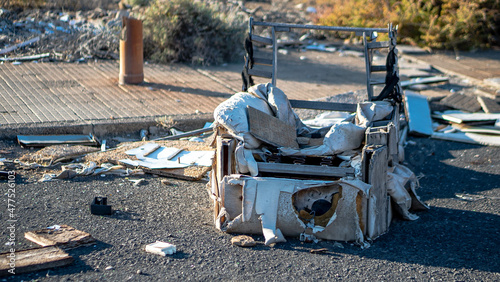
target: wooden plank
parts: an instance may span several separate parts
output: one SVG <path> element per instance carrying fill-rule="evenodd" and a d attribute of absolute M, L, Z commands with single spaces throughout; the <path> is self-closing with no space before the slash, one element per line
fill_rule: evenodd
<path fill-rule="evenodd" d="M 269 144 L 279 147 L 298 148 L 296 128 L 284 122 L 277 118 L 267 114 L 252 107 L 247 107 L 248 112 L 249 130 L 252 135 L 258 139 Z"/>
<path fill-rule="evenodd" d="M 400 82 L 401 87 L 407 87 L 411 85 L 420 84 L 427 84 L 434 83 L 447 82 L 449 79 L 449 77 L 442 77 L 436 76 L 434 77 L 416 78 L 414 79 L 403 81 Z"/>
<path fill-rule="evenodd" d="M 279 163 L 268 163 L 258 162 L 258 168 L 259 172 L 281 173 L 288 174 L 304 175 L 313 176 L 338 177 L 344 177 L 348 175 L 354 175 L 354 168 L 343 168 L 326 166 L 304 165 L 291 164 Z"/>
<path fill-rule="evenodd" d="M 500 114 L 475 113 L 444 113 L 440 114 L 434 114 L 433 117 L 453 122 L 457 123 L 478 122 L 489 121 L 494 122 L 499 119 L 500 119 Z"/>
<path fill-rule="evenodd" d="M 478 100 L 474 95 L 474 97 L 456 93 L 453 94 L 444 98 L 440 101 L 440 104 L 456 109 L 462 110 L 470 112 L 475 112 L 480 110 L 481 109 L 481 105 L 479 104 Z"/>
<path fill-rule="evenodd" d="M 312 109 L 321 110 L 338 111 L 355 112 L 357 108 L 357 104 L 345 103 L 340 103 L 326 102 L 318 101 L 296 100 L 290 99 L 289 101 L 292 107 L 295 108 L 299 108 Z"/>
<path fill-rule="evenodd" d="M 65 225 L 61 225 L 57 228 L 47 228 L 35 231 L 30 231 L 25 233 L 25 238 L 43 247 L 48 246 L 58 246 L 64 248 L 73 248 L 93 243 L 95 240 L 89 233 L 75 229 L 75 228 Z"/>
<path fill-rule="evenodd" d="M 366 230 L 367 238 L 374 239 L 381 235 L 387 231 L 389 219 L 387 218 L 388 214 L 387 192 L 386 179 L 388 163 L 387 148 L 386 146 L 365 146 L 363 150 L 363 159 L 365 166 L 363 176 L 365 182 L 372 185 L 368 199 Z"/>
<path fill-rule="evenodd" d="M 249 69 L 248 72 L 249 75 L 261 77 L 268 78 L 272 78 L 272 72 L 265 71 L 252 69 Z"/>
<path fill-rule="evenodd" d="M 466 124 L 452 124 L 452 127 L 458 129 L 463 132 L 494 135 L 500 135 L 500 128 L 495 126 L 470 126 Z"/>
<path fill-rule="evenodd" d="M 458 132 L 449 133 L 435 132 L 431 137 L 431 138 L 450 141 L 460 142 L 464 143 L 481 145 L 492 146 L 500 146 L 500 137 L 497 135 L 489 135 L 472 133 Z"/>
<path fill-rule="evenodd" d="M 13 275 L 12 271 L 17 275 L 18 274 L 33 272 L 52 268 L 65 266 L 73 263 L 74 259 L 70 255 L 57 247 L 51 246 L 49 247 L 37 248 L 15 252 L 15 270 L 8 271 L 13 268 L 10 265 L 12 253 L 9 252 L 0 254 L 0 277 Z"/>
<path fill-rule="evenodd" d="M 154 169 L 142 168 L 144 172 L 156 175 L 186 180 L 195 181 L 201 180 L 211 168 L 204 166 L 190 166 L 190 167 L 174 169 Z"/>
<path fill-rule="evenodd" d="M 366 133 L 365 141 L 366 145 L 388 145 L 388 138 L 389 140 L 388 134 L 389 136 L 388 131 L 386 126 L 383 126 L 379 127 L 369 127 Z"/>
<path fill-rule="evenodd" d="M 489 98 L 478 96 L 477 99 L 482 108 L 485 113 L 500 113 L 500 105 L 494 100 Z"/>

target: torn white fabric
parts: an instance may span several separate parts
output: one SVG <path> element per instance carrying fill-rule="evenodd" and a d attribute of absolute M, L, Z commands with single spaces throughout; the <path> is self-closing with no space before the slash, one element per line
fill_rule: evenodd
<path fill-rule="evenodd" d="M 261 144 L 261 142 L 249 133 L 249 129 L 247 113 L 247 106 L 250 106 L 270 115 L 273 115 L 271 108 L 268 105 L 266 101 L 254 95 L 243 92 L 235 94 L 225 101 L 220 104 L 214 111 L 214 117 L 215 123 L 221 125 L 227 129 L 230 134 L 237 136 L 244 141 L 244 146 L 249 149 L 258 148 Z"/>
<path fill-rule="evenodd" d="M 274 86 L 270 82 L 265 84 L 260 84 L 253 86 L 248 89 L 248 92 L 262 99 L 267 102 L 269 106 L 273 113 L 272 115 L 284 122 L 297 129 L 297 136 L 303 135 L 308 133 L 312 130 L 305 125 L 295 113 L 292 108 L 287 97 L 284 92 L 280 89 Z"/>
<path fill-rule="evenodd" d="M 416 193 L 416 189 L 419 185 L 418 180 L 414 173 L 407 167 L 398 163 L 394 168 L 394 173 L 401 176 L 406 180 L 405 187 L 412 199 L 411 204 L 411 210 L 428 210 L 429 206 L 424 203 Z"/>
<path fill-rule="evenodd" d="M 412 204 L 412 200 L 411 196 L 405 187 L 409 179 L 409 175 L 405 169 L 399 169 L 398 166 L 388 168 L 387 175 L 387 191 L 396 204 L 395 210 L 406 220 L 415 220 L 419 218 L 417 215 L 410 213 L 410 211 Z"/>
<path fill-rule="evenodd" d="M 363 242 L 363 232 L 359 224 L 360 220 L 356 206 L 356 197 L 361 194 L 365 200 L 372 186 L 357 179 L 336 181 L 303 180 L 256 177 L 252 177 L 241 175 L 224 176 L 222 183 L 225 197 L 222 204 L 225 208 L 224 213 L 228 215 L 224 224 L 226 232 L 264 234 L 266 245 L 284 241 L 284 236 L 298 236 L 308 229 L 321 239 Z M 334 214 L 330 218 L 326 227 L 313 225 L 307 226 L 300 220 L 292 199 L 294 194 L 305 189 L 325 189 L 332 192 L 332 185 L 342 186 L 342 194 Z M 238 192 L 229 190 L 241 190 L 242 198 Z M 240 203 L 240 208 L 234 203 Z M 234 217 L 229 219 L 229 214 Z"/>
<path fill-rule="evenodd" d="M 377 101 L 373 102 L 368 102 L 358 103 L 357 107 L 356 118 L 356 123 L 360 126 L 365 128 L 369 126 L 372 122 L 384 119 L 386 117 L 393 111 L 393 106 L 389 102 L 385 101 Z"/>
<path fill-rule="evenodd" d="M 319 146 L 301 149 L 284 148 L 284 147 L 279 148 L 283 155 L 294 155 L 317 156 L 338 154 L 342 152 L 355 149 L 361 146 L 362 141 L 364 140 L 365 130 L 364 128 L 349 122 L 344 122 L 333 125 L 325 136 L 323 141 L 323 145 Z"/>
<path fill-rule="evenodd" d="M 238 172 L 243 174 L 250 173 L 251 176 L 257 176 L 258 174 L 258 166 L 252 153 L 252 150 L 245 148 L 243 142 L 240 142 L 236 147 L 235 151 L 235 155 L 236 167 Z"/>

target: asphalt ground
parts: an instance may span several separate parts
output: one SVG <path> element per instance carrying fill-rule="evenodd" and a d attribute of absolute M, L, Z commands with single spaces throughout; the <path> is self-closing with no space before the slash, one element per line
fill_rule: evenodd
<path fill-rule="evenodd" d="M 72 180 L 41 183 L 30 180 L 30 172 L 19 171 L 15 188 L 16 200 L 15 245 L 18 250 L 37 246 L 23 238 L 25 232 L 39 229 L 58 224 L 66 224 L 91 234 L 97 240 L 94 245 L 68 250 L 75 260 L 70 266 L 2 278 L 2 281 L 163 281 L 196 280 L 260 281 L 264 280 L 285 281 L 337 280 L 342 281 L 430 281 L 434 280 L 453 281 L 496 281 L 500 279 L 500 256 L 498 249 L 500 242 L 500 185 L 500 148 L 473 145 L 422 138 L 410 138 L 406 150 L 407 164 L 421 178 L 418 193 L 431 210 L 417 213 L 420 219 L 413 222 L 394 219 L 388 232 L 372 242 L 370 247 L 365 249 L 351 243 L 326 241 L 315 243 L 304 243 L 295 238 L 287 238 L 288 242 L 269 247 L 264 245 L 263 236 L 253 235 L 258 245 L 252 248 L 242 248 L 231 245 L 232 234 L 222 233 L 215 228 L 212 218 L 212 204 L 205 187 L 206 181 L 193 182 L 169 179 L 167 185 L 160 182 L 162 178 L 147 176 L 145 185 L 135 186 L 125 177 L 78 177 Z M 115 212 L 110 216 L 98 216 L 90 214 L 89 205 L 94 196 L 106 195 Z M 144 252 L 144 246 L 157 240 L 169 242 L 177 245 L 177 254 L 165 257 Z M 1 212 L 0 231 L 4 242 L 10 236 L 7 223 L 8 213 Z M 2 204 L 6 205 L 8 183 L 2 180 Z M 326 247 L 326 252 L 314 254 L 309 251 Z M 10 248 L 1 242 L 0 251 L 6 251 Z"/>

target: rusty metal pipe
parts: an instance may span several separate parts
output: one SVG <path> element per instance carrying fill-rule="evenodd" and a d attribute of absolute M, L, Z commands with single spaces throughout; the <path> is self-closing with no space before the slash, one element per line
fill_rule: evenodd
<path fill-rule="evenodd" d="M 144 78 L 143 69 L 143 30 L 142 21 L 137 19 L 126 17 L 122 17 L 122 29 L 120 43 L 120 65 L 119 82 L 121 85 L 126 84 L 137 84 L 142 83 Z"/>

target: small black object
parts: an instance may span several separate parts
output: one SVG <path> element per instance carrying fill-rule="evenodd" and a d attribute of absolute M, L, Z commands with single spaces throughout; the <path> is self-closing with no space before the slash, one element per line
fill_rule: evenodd
<path fill-rule="evenodd" d="M 332 203 L 328 201 L 323 199 L 318 199 L 320 200 L 316 200 L 312 205 L 311 209 L 315 216 L 320 216 L 326 213 L 331 207 Z"/>
<path fill-rule="evenodd" d="M 111 215 L 112 213 L 112 209 L 111 205 L 107 205 L 107 197 L 95 197 L 93 201 L 90 206 L 91 213 L 95 215 Z"/>

